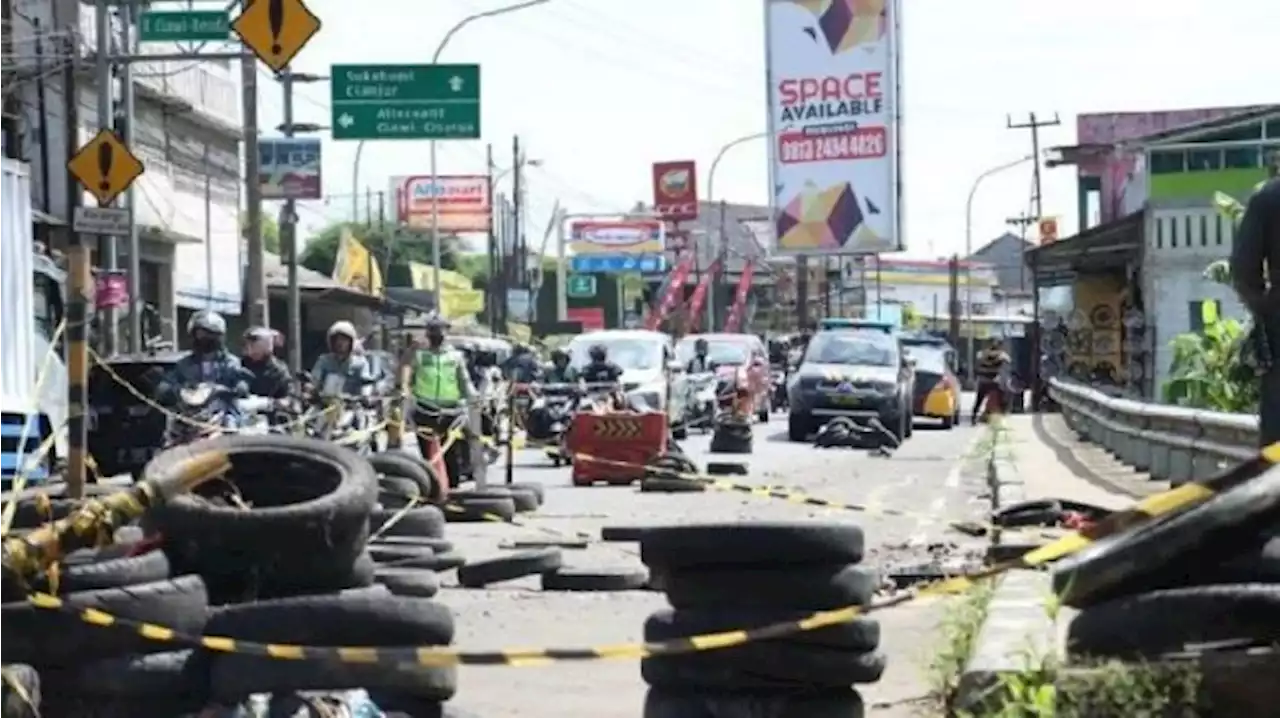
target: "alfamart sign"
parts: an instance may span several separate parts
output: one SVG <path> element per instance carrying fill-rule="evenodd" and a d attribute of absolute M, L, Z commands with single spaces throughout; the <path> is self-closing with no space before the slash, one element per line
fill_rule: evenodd
<path fill-rule="evenodd" d="M 900 215 L 898 37 L 899 0 L 766 0 L 766 29 L 769 77 L 771 181 L 778 253 L 794 255 L 863 254 L 902 250 Z"/>

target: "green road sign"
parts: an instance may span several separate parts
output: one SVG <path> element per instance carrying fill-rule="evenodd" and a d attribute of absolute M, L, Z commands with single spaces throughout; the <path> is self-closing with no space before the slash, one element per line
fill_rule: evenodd
<path fill-rule="evenodd" d="M 139 20 L 139 39 L 144 42 L 213 41 L 228 40 L 231 32 L 229 12 L 224 11 L 143 11 Z"/>
<path fill-rule="evenodd" d="M 332 65 L 331 73 L 332 138 L 336 140 L 447 139 L 476 139 L 480 137 L 480 65 Z"/>
<path fill-rule="evenodd" d="M 566 280 L 566 290 L 567 296 L 577 298 L 591 298 L 596 296 L 597 292 L 597 279 L 594 275 L 582 274 L 569 274 Z"/>

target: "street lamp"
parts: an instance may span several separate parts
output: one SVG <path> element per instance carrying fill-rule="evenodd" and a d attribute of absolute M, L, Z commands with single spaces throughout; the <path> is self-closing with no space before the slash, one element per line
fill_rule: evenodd
<path fill-rule="evenodd" d="M 719 164 L 728 151 L 741 144 L 768 136 L 769 132 L 757 132 L 737 138 L 722 146 L 713 160 L 708 173 L 707 188 L 707 202 L 714 202 L 714 180 Z M 708 291 L 706 300 L 707 310 L 707 315 L 706 319 L 708 330 L 714 330 L 714 317 L 715 291 Z M 725 229 L 725 208 L 723 203 L 720 208 L 719 236 L 721 244 L 726 244 Z M 724 272 L 726 268 L 722 266 L 720 271 Z M 695 245 L 695 256 L 697 251 Z"/>
<path fill-rule="evenodd" d="M 966 272 L 965 303 L 965 315 L 970 317 L 966 343 L 967 351 L 966 363 L 967 367 L 966 377 L 971 386 L 974 380 L 974 327 L 972 319 L 972 283 L 970 258 L 973 252 L 972 221 L 972 212 L 973 202 L 980 184 L 987 178 L 1007 170 L 1015 168 L 1034 159 L 1034 155 L 1028 155 L 1021 158 L 995 166 L 978 175 L 974 180 L 967 196 L 965 214 L 965 250 Z"/>

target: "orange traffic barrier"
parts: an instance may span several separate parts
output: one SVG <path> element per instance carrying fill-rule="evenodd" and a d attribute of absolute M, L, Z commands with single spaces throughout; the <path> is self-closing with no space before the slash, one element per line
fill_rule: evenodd
<path fill-rule="evenodd" d="M 662 412 L 580 412 L 574 416 L 566 439 L 569 452 L 577 458 L 573 461 L 572 480 L 576 486 L 587 486 L 597 482 L 616 484 L 629 483 L 644 478 L 644 467 L 667 450 L 668 426 L 666 414 Z"/>

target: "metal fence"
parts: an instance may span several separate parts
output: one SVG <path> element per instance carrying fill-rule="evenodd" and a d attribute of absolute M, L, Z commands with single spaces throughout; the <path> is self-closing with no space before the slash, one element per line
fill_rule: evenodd
<path fill-rule="evenodd" d="M 1113 397 L 1084 384 L 1055 378 L 1050 380 L 1049 395 L 1060 407 L 1065 420 L 1081 439 L 1104 447 L 1118 460 L 1138 471 L 1149 473 L 1153 479 L 1168 481 L 1176 486 L 1187 481 L 1211 477 L 1222 469 L 1258 455 L 1259 420 L 1257 415 L 1234 414 L 1143 402 Z"/>

